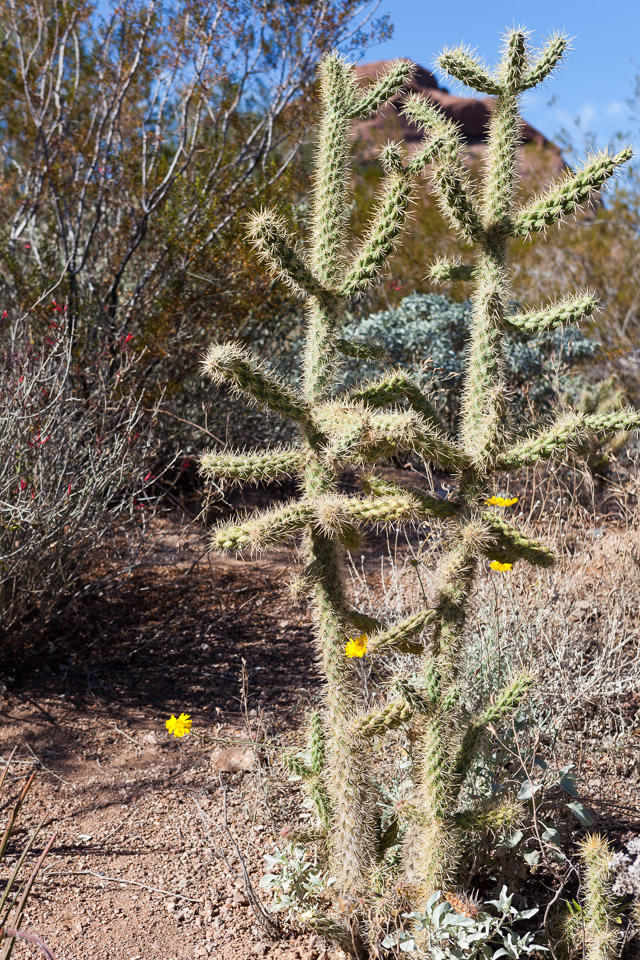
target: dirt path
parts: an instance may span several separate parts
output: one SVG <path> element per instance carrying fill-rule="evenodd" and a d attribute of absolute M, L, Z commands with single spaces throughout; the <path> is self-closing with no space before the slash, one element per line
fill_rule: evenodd
<path fill-rule="evenodd" d="M 58 832 L 31 901 L 27 924 L 49 942 L 58 960 L 191 960 L 202 957 L 230 960 L 269 956 L 281 960 L 328 960 L 328 951 L 314 936 L 271 938 L 250 906 L 238 850 L 255 884 L 264 872 L 263 855 L 286 843 L 283 826 L 308 818 L 295 785 L 267 774 L 279 751 L 261 752 L 262 767 L 245 741 L 256 736 L 279 746 L 294 743 L 299 721 L 319 690 L 308 613 L 292 602 L 287 584 L 294 554 L 286 550 L 255 561 L 202 560 L 203 540 L 174 521 L 162 520 L 147 565 L 71 610 L 51 628 L 56 641 L 8 682 L 2 705 L 0 750 L 5 758 L 16 744 L 20 775 L 39 770 L 21 825 L 26 831 L 45 818 L 43 836 Z M 598 817 L 597 826 L 622 840 L 640 831 L 640 809 L 637 802 L 640 683 L 621 658 L 619 637 L 636 650 L 640 616 L 637 606 L 640 535 L 635 530 L 594 535 L 547 587 L 546 608 L 550 673 L 571 712 L 576 698 L 583 701 L 578 725 L 569 723 L 566 748 L 579 765 L 587 800 Z M 169 736 L 164 727 L 168 715 L 183 712 L 193 715 L 193 734 L 179 741 Z M 368 547 L 367 570 L 375 580 L 385 544 L 373 541 Z M 18 943 L 13 957 L 35 957 L 32 949 Z M 574 651 L 584 647 L 585 659 L 578 672 Z M 607 637 L 619 662 L 608 658 Z M 573 635 L 587 637 L 574 647 Z"/>
<path fill-rule="evenodd" d="M 45 832 L 58 834 L 28 911 L 28 924 L 49 942 L 59 960 L 123 960 L 266 957 L 314 960 L 322 953 L 312 937 L 271 941 L 251 911 L 232 839 L 238 839 L 253 877 L 263 872 L 261 860 L 298 797 L 268 795 L 250 747 L 204 743 L 195 736 L 177 740 L 168 735 L 163 724 L 171 713 L 189 712 L 196 731 L 234 740 L 267 733 L 274 739 L 290 736 L 294 718 L 312 701 L 317 684 L 308 625 L 289 601 L 283 572 L 290 558 L 285 554 L 243 563 L 219 561 L 212 577 L 206 563 L 184 578 L 197 554 L 198 540 L 167 535 L 146 568 L 73 611 L 57 628 L 58 649 L 12 681 L 4 698 L 1 743 L 3 757 L 17 743 L 20 772 L 39 771 L 22 823 L 27 828 L 46 818 Z M 245 719 L 241 699 L 243 661 L 248 690 Z M 13 956 L 34 955 L 20 943 Z M 268 810 L 278 810 L 277 823 Z"/>

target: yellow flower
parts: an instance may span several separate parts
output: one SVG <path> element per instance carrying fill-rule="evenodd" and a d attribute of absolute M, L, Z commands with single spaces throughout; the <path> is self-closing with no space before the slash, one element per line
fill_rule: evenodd
<path fill-rule="evenodd" d="M 513 567 L 513 563 L 505 562 L 504 563 L 497 560 L 490 561 L 490 568 L 495 571 L 499 571 L 502 572 L 511 570 Z"/>
<path fill-rule="evenodd" d="M 173 733 L 176 738 L 182 737 L 190 733 L 192 724 L 192 721 L 189 714 L 182 713 L 177 718 L 173 715 L 166 721 L 165 726 L 169 733 Z"/>
<path fill-rule="evenodd" d="M 350 638 L 345 648 L 345 653 L 347 657 L 362 657 L 366 654 L 368 638 L 366 634 L 362 634 L 359 636 L 354 638 Z"/>
<path fill-rule="evenodd" d="M 517 503 L 519 498 L 517 496 L 512 498 L 506 498 L 499 495 L 492 495 L 486 502 L 487 504 L 497 506 L 505 507 L 512 506 Z"/>

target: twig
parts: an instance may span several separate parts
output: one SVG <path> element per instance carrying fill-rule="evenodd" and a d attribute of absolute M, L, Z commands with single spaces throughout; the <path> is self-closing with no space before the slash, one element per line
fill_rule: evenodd
<path fill-rule="evenodd" d="M 223 797 L 223 831 L 234 849 L 239 861 L 246 892 L 254 915 L 272 939 L 278 939 L 282 934 L 279 926 L 266 911 L 254 888 L 248 873 L 244 859 L 238 845 L 229 828 L 227 812 L 227 786 L 223 783 L 221 774 L 219 774 L 219 781 Z"/>
<path fill-rule="evenodd" d="M 37 755 L 25 740 L 25 745 L 33 757 L 42 768 L 44 770 L 52 776 L 61 782 L 67 785 L 74 785 L 71 781 L 66 780 L 62 777 L 46 766 L 43 762 Z"/>
<path fill-rule="evenodd" d="M 138 881 L 111 877 L 95 871 L 87 870 L 82 870 L 78 871 L 44 871 L 42 877 L 61 876 L 72 876 L 85 875 L 92 876 L 105 881 L 129 885 L 134 885 L 151 891 L 156 892 L 172 897 L 180 898 L 189 902 L 202 904 L 202 899 L 189 897 L 180 893 L 155 887 Z"/>
<path fill-rule="evenodd" d="M 34 934 L 6 927 L 4 928 L 0 927 L 0 939 L 4 937 L 22 940 L 38 946 L 42 951 L 48 960 L 56 960 L 54 954 L 48 946 L 41 938 Z"/>
<path fill-rule="evenodd" d="M 203 433 L 207 434 L 210 437 L 217 442 L 224 445 L 224 442 L 219 438 L 201 425 L 181 417 L 170 411 L 159 408 L 155 408 L 151 409 L 147 408 L 143 408 L 147 412 L 163 414 L 194 427 Z"/>
<path fill-rule="evenodd" d="M 138 747 L 141 747 L 140 743 L 131 736 L 117 726 L 117 724 L 115 721 L 111 721 L 111 724 L 117 732 L 124 736 L 128 739 Z"/>

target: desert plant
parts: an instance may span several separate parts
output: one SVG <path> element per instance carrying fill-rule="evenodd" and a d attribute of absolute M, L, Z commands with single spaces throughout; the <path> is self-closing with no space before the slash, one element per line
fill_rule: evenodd
<path fill-rule="evenodd" d="M 0 883 L 0 940 L 6 939 L 6 943 L 0 949 L 0 960 L 9 960 L 16 940 L 24 940 L 38 946 L 49 960 L 55 960 L 48 946 L 36 935 L 19 929 L 31 891 L 39 871 L 55 839 L 55 833 L 48 841 L 27 879 L 22 880 L 21 871 L 42 829 L 42 821 L 31 833 L 22 851 L 14 856 L 15 862 L 11 865 L 3 888 Z M 25 782 L 15 803 L 11 807 L 7 798 L 1 805 L 8 807 L 10 812 L 0 840 L 0 867 L 4 865 L 13 837 L 17 819 L 35 777 L 35 772 Z M 5 782 L 15 754 L 15 747 L 4 764 L 0 779 L 0 799 L 5 786 Z"/>
<path fill-rule="evenodd" d="M 320 71 L 322 111 L 316 161 L 311 250 L 308 256 L 290 236 L 283 221 L 268 209 L 253 216 L 250 234 L 261 258 L 305 300 L 307 324 L 301 392 L 289 387 L 238 343 L 213 345 L 206 358 L 204 368 L 214 381 L 250 395 L 254 401 L 298 423 L 302 436 L 302 444 L 254 454 L 205 453 L 200 461 L 204 475 L 247 481 L 295 475 L 303 482 L 304 498 L 236 525 L 220 527 L 213 535 L 213 546 L 225 550 L 260 549 L 304 532 L 309 563 L 302 578 L 314 600 L 318 649 L 326 684 L 327 771 L 315 771 L 314 788 L 322 818 L 330 805 L 335 868 L 345 889 L 356 883 L 373 865 L 375 848 L 373 798 L 367 784 L 361 745 L 363 734 L 358 725 L 367 718 L 353 719 L 364 707 L 355 664 L 344 655 L 349 633 L 371 629 L 372 623 L 347 605 L 343 568 L 344 547 L 355 542 L 358 524 L 391 521 L 401 508 L 418 504 L 412 495 L 349 499 L 338 495 L 337 483 L 344 454 L 363 443 L 374 442 L 381 457 L 393 446 L 394 414 L 377 423 L 373 410 L 390 399 L 407 397 L 414 408 L 407 416 L 414 427 L 423 431 L 427 445 L 440 436 L 428 403 L 407 377 L 398 376 L 370 386 L 345 414 L 343 404 L 333 403 L 332 394 L 340 356 L 359 355 L 361 349 L 340 337 L 340 305 L 371 284 L 383 269 L 402 227 L 415 176 L 440 148 L 439 140 L 430 141 L 407 163 L 397 144 L 388 144 L 381 158 L 386 170 L 383 189 L 366 237 L 351 262 L 347 261 L 347 242 L 349 129 L 353 119 L 367 117 L 399 89 L 412 69 L 409 63 L 398 61 L 374 86 L 359 93 L 352 68 L 337 53 L 324 58 Z M 406 628 L 407 637 L 419 631 L 424 621 L 419 617 Z M 361 421 L 367 411 L 374 436 Z M 406 639 L 400 632 L 389 643 Z M 385 722 L 397 720 L 392 709 Z"/>
<path fill-rule="evenodd" d="M 111 359 L 107 348 L 89 367 L 80 368 L 74 355 L 74 336 L 62 307 L 54 301 L 48 317 L 26 319 L 3 330 L 0 342 L 0 549 L 0 642 L 19 652 L 23 640 L 45 623 L 60 604 L 77 588 L 90 556 L 118 530 L 141 528 L 149 502 L 151 444 L 146 415 L 139 400 L 129 394 L 130 381 L 135 365 L 124 336 L 120 342 L 121 371 L 114 383 L 104 373 Z"/>
<path fill-rule="evenodd" d="M 612 890 L 615 878 L 613 852 L 606 838 L 596 834 L 590 834 L 580 843 L 579 852 L 582 867 L 581 902 L 571 917 L 568 927 L 574 947 L 588 960 L 614 960 L 619 956 L 622 939 L 618 902 Z"/>
<path fill-rule="evenodd" d="M 372 894 L 389 891 L 385 846 L 377 832 L 369 743 L 411 720 L 420 773 L 416 801 L 406 815 L 403 865 L 410 904 L 420 912 L 436 891 L 453 887 L 466 835 L 503 815 L 490 807 L 460 809 L 461 790 L 488 729 L 514 712 L 534 679 L 525 673 L 513 677 L 475 716 L 468 716 L 458 691 L 471 593 L 483 557 L 494 571 L 508 571 L 519 559 L 543 567 L 554 564 L 554 552 L 489 507 L 503 503 L 495 488 L 506 474 L 545 459 L 557 458 L 640 423 L 640 414 L 627 409 L 593 415 L 570 411 L 551 423 L 538 423 L 532 436 L 520 440 L 510 410 L 504 372 L 504 331 L 511 328 L 533 335 L 578 321 L 596 308 L 594 295 L 583 291 L 531 310 L 511 313 L 507 241 L 533 236 L 585 203 L 632 153 L 594 155 L 579 171 L 567 174 L 524 208 L 515 210 L 516 155 L 520 128 L 518 94 L 544 80 L 562 57 L 567 40 L 555 35 L 537 56 L 527 49 L 525 34 L 516 29 L 507 35 L 503 60 L 494 76 L 464 48 L 445 52 L 440 64 L 454 76 L 496 97 L 483 178 L 476 194 L 460 157 L 459 131 L 429 102 L 413 95 L 403 106 L 404 115 L 423 129 L 428 139 L 407 164 L 394 144 L 385 147 L 386 182 L 367 237 L 349 266 L 344 251 L 348 122 L 376 108 L 402 81 L 409 67 L 402 63 L 358 96 L 349 69 L 337 55 L 322 62 L 322 114 L 317 159 L 311 256 L 307 256 L 288 235 L 285 225 L 269 210 L 254 216 L 251 232 L 259 254 L 306 300 L 308 324 L 301 392 L 287 386 L 237 343 L 212 347 L 204 363 L 209 375 L 300 424 L 302 445 L 253 454 L 204 453 L 203 473 L 247 481 L 294 475 L 303 481 L 303 497 L 285 506 L 215 530 L 212 544 L 220 550 L 260 550 L 304 532 L 309 562 L 301 580 L 314 599 L 319 656 L 326 688 L 326 760 L 322 776 L 313 780 L 326 784 L 332 866 L 342 895 L 357 894 L 349 920 L 362 917 L 360 936 L 378 937 L 371 915 L 385 908 L 384 896 L 371 908 Z M 472 278 L 471 340 L 465 360 L 463 407 L 459 439 L 449 439 L 430 400 L 401 368 L 338 397 L 331 396 L 339 355 L 366 356 L 368 351 L 338 336 L 340 302 L 364 289 L 377 276 L 394 244 L 410 194 L 411 176 L 429 161 L 435 195 L 455 230 L 478 250 L 473 267 L 441 258 L 432 265 L 431 276 L 442 282 Z M 447 549 L 437 572 L 435 603 L 393 626 L 360 615 L 348 603 L 342 569 L 343 550 L 358 542 L 359 525 L 410 523 L 434 517 L 450 521 Z M 376 461 L 410 450 L 458 477 L 456 495 L 447 501 L 374 476 Z M 384 684 L 367 703 L 353 665 L 365 653 L 372 660 L 394 649 L 419 656 L 420 681 L 397 680 L 388 698 Z M 343 497 L 336 491 L 340 468 L 348 465 L 364 470 L 365 497 Z"/>
<path fill-rule="evenodd" d="M 519 910 L 513 906 L 513 897 L 504 885 L 497 899 L 480 904 L 477 899 L 466 894 L 443 894 L 438 890 L 429 898 L 423 911 L 403 915 L 411 922 L 412 930 L 418 929 L 427 941 L 430 960 L 499 960 L 502 956 L 517 960 L 533 953 L 539 954 L 547 949 L 536 942 L 532 932 L 521 934 L 513 930 L 513 924 L 534 917 L 538 912 L 538 908 Z M 404 929 L 399 929 L 386 936 L 381 945 L 389 949 L 395 948 L 405 953 L 420 953 L 420 947 L 417 936 Z"/>

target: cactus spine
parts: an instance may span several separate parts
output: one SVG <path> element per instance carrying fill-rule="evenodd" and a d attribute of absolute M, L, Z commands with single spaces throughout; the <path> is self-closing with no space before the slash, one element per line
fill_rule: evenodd
<path fill-rule="evenodd" d="M 410 709 L 404 701 L 376 716 L 366 714 L 355 661 L 345 656 L 345 645 L 358 624 L 373 622 L 348 608 L 343 571 L 344 547 L 357 542 L 359 524 L 414 520 L 425 509 L 411 493 L 400 489 L 377 497 L 344 498 L 337 493 L 337 474 L 343 459 L 370 463 L 387 452 L 400 429 L 408 446 L 439 444 L 440 431 L 432 406 L 405 374 L 394 374 L 351 398 L 349 411 L 334 406 L 333 391 L 339 356 L 361 356 L 363 350 L 340 338 L 340 314 L 345 302 L 371 285 L 384 268 L 402 227 L 416 176 L 442 145 L 431 139 L 408 161 L 397 144 L 388 144 L 383 151 L 384 182 L 371 221 L 355 255 L 347 255 L 347 223 L 349 207 L 349 134 L 352 121 L 380 108 L 403 85 L 414 68 L 400 60 L 363 93 L 358 90 L 353 68 L 335 53 L 325 57 L 320 68 L 321 113 L 311 206 L 313 217 L 308 251 L 292 237 L 285 223 L 271 210 L 262 210 L 251 218 L 250 235 L 259 257 L 304 301 L 307 321 L 301 389 L 295 391 L 276 376 L 239 344 L 213 345 L 204 361 L 205 370 L 213 380 L 298 423 L 301 436 L 299 446 L 235 455 L 207 451 L 200 460 L 204 475 L 253 482 L 281 476 L 298 477 L 303 497 L 282 507 L 214 530 L 212 545 L 223 550 L 262 549 L 302 533 L 308 560 L 303 582 L 313 598 L 318 655 L 325 683 L 325 710 L 312 723 L 313 762 L 310 769 L 292 757 L 288 766 L 308 782 L 322 821 L 329 825 L 334 869 L 340 876 L 342 891 L 360 888 L 367 871 L 373 866 L 375 849 L 373 797 L 366 774 L 365 740 L 406 720 Z M 390 633 L 378 630 L 380 644 L 388 646 L 417 635 L 427 618 Z M 407 402 L 409 410 L 375 415 L 376 408 L 390 402 Z"/>

